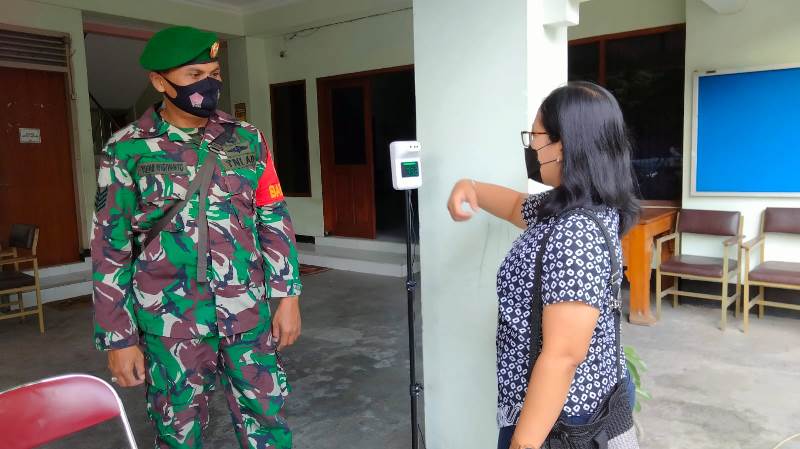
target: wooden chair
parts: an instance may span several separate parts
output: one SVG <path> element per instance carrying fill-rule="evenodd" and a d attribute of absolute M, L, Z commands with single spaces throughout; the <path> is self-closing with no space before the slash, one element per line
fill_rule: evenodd
<path fill-rule="evenodd" d="M 738 317 L 741 293 L 740 277 L 741 267 L 741 251 L 743 219 L 740 212 L 701 210 L 682 210 L 678 216 L 675 233 L 659 238 L 656 243 L 657 247 L 656 297 L 657 303 L 657 317 L 660 318 L 662 297 L 673 294 L 673 307 L 678 307 L 679 296 L 721 301 L 721 329 L 725 329 L 727 322 L 727 312 L 730 305 L 735 303 L 735 316 Z M 723 258 L 686 255 L 681 251 L 681 238 L 683 233 L 729 237 L 723 244 Z M 685 279 L 721 283 L 721 295 L 714 295 L 679 290 L 679 279 Z M 675 255 L 662 262 L 661 254 L 664 243 L 675 239 Z M 662 276 L 673 276 L 674 285 L 662 292 Z M 734 295 L 729 296 L 728 291 L 730 281 L 735 282 L 736 290 Z M 729 259 L 731 247 L 736 247 L 736 260 Z"/>
<path fill-rule="evenodd" d="M 744 324 L 743 329 L 746 334 L 749 327 L 749 311 L 755 305 L 759 306 L 759 318 L 763 317 L 765 306 L 795 310 L 800 310 L 800 305 L 769 301 L 765 300 L 765 288 L 772 288 L 794 290 L 800 290 L 800 263 L 777 261 L 766 261 L 765 256 L 765 247 L 766 235 L 771 233 L 800 234 L 800 208 L 768 208 L 763 212 L 760 235 L 743 245 L 745 264 L 744 291 Z M 760 262 L 752 271 L 750 266 L 751 252 L 760 247 Z M 758 287 L 759 294 L 750 301 L 750 286 Z"/>
<path fill-rule="evenodd" d="M 44 334 L 44 323 L 40 287 L 40 283 L 37 253 L 39 230 L 37 226 L 30 225 L 13 224 L 9 241 L 10 249 L 0 253 L 0 270 L 9 264 L 15 266 L 13 271 L 0 271 L 0 290 L 0 296 L 16 294 L 17 300 L 12 302 L 9 296 L 9 303 L 0 303 L 0 307 L 7 307 L 16 306 L 18 311 L 0 314 L 0 320 L 21 317 L 38 314 L 40 332 Z M 23 293 L 34 291 L 37 303 L 36 309 L 24 311 L 23 298 Z M 33 276 L 20 270 L 20 265 L 32 264 Z M 20 256 L 18 250 L 21 249 L 30 250 L 31 256 Z"/>
<path fill-rule="evenodd" d="M 0 307 L 8 307 L 15 306 L 20 310 L 22 309 L 22 298 L 21 293 L 17 295 L 17 301 L 11 302 L 10 296 L 5 294 L 0 295 Z M 0 259 L 7 258 L 14 258 L 19 257 L 18 248 L 14 247 L 4 248 L 0 244 Z M 4 270 L 3 269 L 2 265 L 0 265 L 0 271 Z M 13 228 L 12 233 L 13 235 Z"/>

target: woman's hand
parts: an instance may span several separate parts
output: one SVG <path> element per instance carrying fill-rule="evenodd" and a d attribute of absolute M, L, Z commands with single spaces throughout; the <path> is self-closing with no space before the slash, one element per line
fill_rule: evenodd
<path fill-rule="evenodd" d="M 451 192 L 447 205 L 447 207 L 452 219 L 457 222 L 469 220 L 475 213 L 479 211 L 477 190 L 474 181 L 466 179 L 462 179 L 455 184 Z M 469 204 L 473 212 L 465 211 L 462 208 L 462 204 L 466 202 Z"/>

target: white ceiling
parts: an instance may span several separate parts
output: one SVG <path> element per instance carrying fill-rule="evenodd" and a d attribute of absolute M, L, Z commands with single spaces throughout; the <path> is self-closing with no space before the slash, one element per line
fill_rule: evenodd
<path fill-rule="evenodd" d="M 149 82 L 147 72 L 139 66 L 138 60 L 146 41 L 91 34 L 86 35 L 85 40 L 89 88 L 90 92 L 105 109 L 119 109 L 126 110 L 131 108 L 143 93 Z"/>
<path fill-rule="evenodd" d="M 172 0 L 172 1 L 191 4 L 196 6 L 209 8 L 241 14 L 245 14 L 277 7 L 296 2 L 297 0 Z"/>

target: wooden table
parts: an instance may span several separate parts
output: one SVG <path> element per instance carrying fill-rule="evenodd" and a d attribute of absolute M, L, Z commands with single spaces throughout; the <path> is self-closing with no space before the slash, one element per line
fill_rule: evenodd
<path fill-rule="evenodd" d="M 630 285 L 629 321 L 633 324 L 652 326 L 656 320 L 650 310 L 650 289 L 651 267 L 654 244 L 654 239 L 660 235 L 672 232 L 678 212 L 677 208 L 643 208 L 639 221 L 622 240 L 624 263 L 627 268 L 625 273 Z"/>

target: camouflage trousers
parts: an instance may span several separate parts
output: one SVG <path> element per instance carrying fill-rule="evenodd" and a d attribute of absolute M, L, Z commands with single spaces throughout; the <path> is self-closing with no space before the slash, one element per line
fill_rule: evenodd
<path fill-rule="evenodd" d="M 268 322 L 250 331 L 226 337 L 212 337 L 196 339 L 180 339 L 144 334 L 143 343 L 147 366 L 147 411 L 157 433 L 155 448 L 193 449 L 202 447 L 202 435 L 209 422 L 209 399 L 218 375 L 224 388 L 236 435 L 241 449 L 292 448 L 292 435 L 285 420 L 284 402 L 289 390 L 285 374 L 278 361 L 274 342 Z"/>

